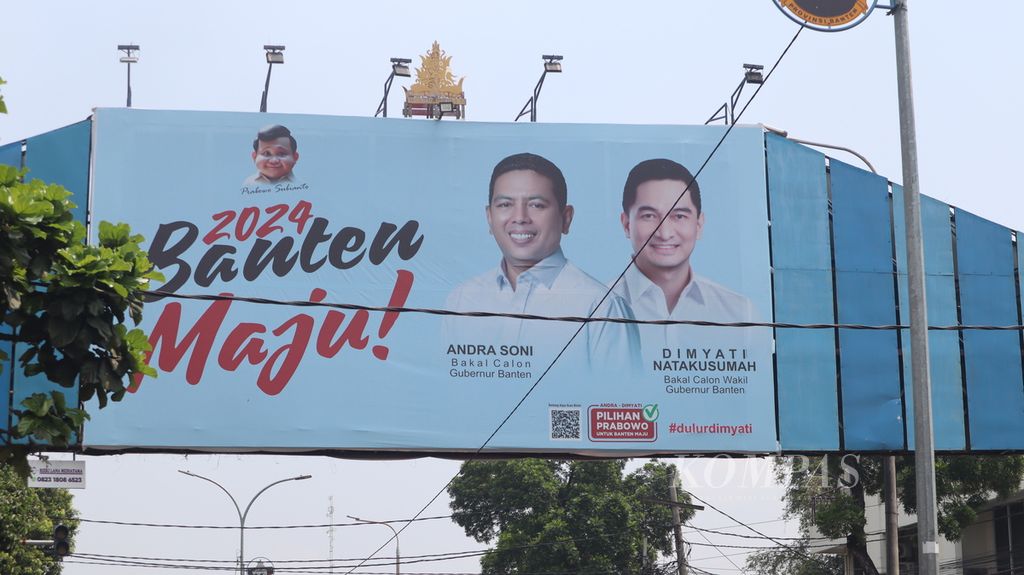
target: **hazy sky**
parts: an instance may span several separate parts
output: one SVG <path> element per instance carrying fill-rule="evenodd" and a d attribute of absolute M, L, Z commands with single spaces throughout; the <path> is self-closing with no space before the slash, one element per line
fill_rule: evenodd
<path fill-rule="evenodd" d="M 194 2 L 96 2 L 16 2 L 3 7 L 5 56 L 0 63 L 9 115 L 0 117 L 0 144 L 37 134 L 86 118 L 93 107 L 124 105 L 125 71 L 116 44 L 140 43 L 140 63 L 132 69 L 134 107 L 155 109 L 257 111 L 266 69 L 262 44 L 286 44 L 285 65 L 275 67 L 269 101 L 271 112 L 365 116 L 375 112 L 391 57 L 417 58 L 437 39 L 452 58 L 453 73 L 465 77 L 469 121 L 511 121 L 530 94 L 541 71 L 540 54 L 563 54 L 564 74 L 548 77 L 539 106 L 539 121 L 633 124 L 702 124 L 737 86 L 743 62 L 772 65 L 797 28 L 767 0 L 721 0 L 714 2 L 520 2 L 374 3 Z M 1018 99 L 1023 2 L 979 3 L 912 0 L 910 18 L 922 192 L 1013 228 L 1024 227 L 1019 181 L 1010 175 L 1023 147 L 1018 140 L 1024 121 L 1010 106 Z M 413 515 L 456 471 L 459 463 L 430 459 L 396 462 L 356 462 L 304 456 L 209 456 L 131 455 L 88 458 L 87 489 L 76 493 L 76 505 L 87 519 L 172 524 L 234 525 L 237 521 L 227 497 L 210 484 L 176 473 L 181 468 L 215 478 L 244 503 L 268 482 L 302 473 L 313 474 L 313 480 L 274 487 L 252 507 L 251 526 L 327 523 L 328 497 L 333 497 L 336 523 L 351 514 L 376 520 Z M 741 121 L 786 129 L 794 137 L 852 147 L 868 157 L 882 175 L 901 182 L 892 19 L 879 9 L 863 25 L 839 34 L 804 32 Z M 237 552 L 237 531 L 144 528 L 85 523 L 79 535 L 77 551 L 104 555 L 231 560 Z M 684 462 L 687 487 L 748 523 L 778 519 L 780 490 L 770 483 L 767 464 Z M 282 560 L 328 557 L 328 533 L 324 528 L 249 532 L 245 555 Z M 481 549 L 445 519 L 412 526 L 400 537 L 403 556 Z M 336 528 L 334 557 L 363 557 L 387 538 L 384 526 Z M 733 573 L 736 567 L 711 548 L 694 546 L 691 557 L 710 572 Z M 457 561 L 408 565 L 403 572 L 478 571 L 476 558 Z M 140 572 L 162 574 L 180 570 L 92 567 L 68 563 L 69 575 Z M 709 510 L 698 514 L 694 525 L 719 528 L 733 522 Z M 795 528 L 776 521 L 759 525 L 774 535 L 792 534 Z M 425 515 L 447 515 L 447 501 L 442 497 Z M 397 79 L 390 109 L 399 110 L 403 80 Z M 743 540 L 715 537 L 716 542 L 743 546 Z M 856 160 L 837 152 L 838 158 L 857 165 Z M 394 557 L 391 545 L 381 555 Z"/>

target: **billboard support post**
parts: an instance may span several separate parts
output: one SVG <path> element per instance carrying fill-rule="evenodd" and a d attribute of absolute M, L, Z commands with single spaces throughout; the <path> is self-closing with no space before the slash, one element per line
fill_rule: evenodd
<path fill-rule="evenodd" d="M 936 575 L 938 571 L 938 556 L 934 453 L 926 302 L 915 121 L 912 89 L 907 11 L 907 0 L 896 0 L 893 7 L 895 38 L 904 197 L 911 340 L 914 422 L 916 486 L 919 571 L 922 575 Z"/>

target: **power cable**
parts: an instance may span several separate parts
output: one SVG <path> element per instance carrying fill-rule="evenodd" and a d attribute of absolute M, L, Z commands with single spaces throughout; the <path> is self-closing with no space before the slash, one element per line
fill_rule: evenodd
<path fill-rule="evenodd" d="M 78 521 L 89 523 L 126 526 L 139 527 L 168 528 L 204 529 L 238 529 L 238 526 L 175 524 L 167 524 L 87 519 L 79 518 Z M 266 530 L 320 528 L 339 527 L 351 527 L 373 525 L 373 523 L 359 522 L 350 522 L 347 523 L 309 524 L 287 525 L 255 526 L 246 526 L 246 530 Z M 399 519 L 377 522 L 380 523 L 397 523 L 409 521 L 423 521 L 443 519 L 450 519 L 452 515 L 433 516 L 410 519 Z"/>
<path fill-rule="evenodd" d="M 817 563 L 821 563 L 820 559 L 804 552 L 800 550 L 784 544 L 776 538 L 769 536 L 749 525 L 743 525 L 748 529 L 764 538 L 773 542 L 778 546 L 791 552 L 800 555 Z M 701 503 L 731 520 L 738 523 L 743 524 L 743 523 L 731 515 L 701 498 L 692 492 L 683 490 Z"/>
<path fill-rule="evenodd" d="M 699 530 L 695 532 L 697 532 L 707 543 L 712 545 L 719 554 L 724 558 L 731 564 L 739 570 L 739 567 L 730 557 L 726 556 L 719 546 L 713 544 L 709 538 L 703 533 L 703 530 Z M 689 561 L 686 562 L 689 563 Z"/>
<path fill-rule="evenodd" d="M 388 306 L 372 306 L 359 304 L 301 300 L 285 300 L 228 294 L 186 294 L 156 290 L 138 290 L 144 295 L 176 299 L 204 301 L 225 301 L 289 307 L 314 307 L 354 311 L 406 313 L 445 316 L 478 317 L 495 317 L 499 318 L 586 324 L 591 323 L 605 323 L 639 325 L 659 325 L 664 326 L 683 325 L 744 328 L 759 327 L 817 329 L 888 330 L 910 329 L 909 325 L 895 324 L 813 323 L 771 322 L 730 322 L 684 319 L 662 319 L 642 320 L 630 318 L 608 317 L 580 316 L 550 316 L 522 313 L 475 311 L 459 311 L 431 308 Z M 927 329 L 935 331 L 981 330 L 1002 331 L 1024 331 L 1024 325 L 989 325 L 959 324 L 955 325 L 930 325 Z M 621 280 L 624 271 L 616 280 L 613 287 Z M 631 267 L 635 262 L 635 254 L 629 263 Z"/>
<path fill-rule="evenodd" d="M 585 327 L 587 323 L 583 322 L 527 391 L 475 452 L 471 457 L 477 457 L 503 427 L 538 386 L 547 374 Z M 587 317 L 588 321 L 601 307 L 631 267 L 635 265 L 638 254 L 644 250 L 681 200 L 689 190 L 689 183 L 679 195 L 672 206 L 664 215 L 656 227 L 641 246 L 637 249 L 627 265 L 593 308 Z M 740 118 L 770 78 L 804 29 L 802 25 L 794 35 L 753 94 L 736 118 Z M 726 130 L 693 176 L 695 182 L 736 125 L 733 122 Z M 414 516 L 415 520 L 444 493 L 461 472 L 461 468 Z M 409 526 L 411 521 L 404 525 L 372 553 L 368 559 L 373 557 Z M 362 563 L 348 571 L 346 575 L 350 574 L 363 564 Z"/>

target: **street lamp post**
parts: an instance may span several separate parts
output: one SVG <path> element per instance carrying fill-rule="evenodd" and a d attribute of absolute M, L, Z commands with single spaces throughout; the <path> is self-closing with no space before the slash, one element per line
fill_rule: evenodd
<path fill-rule="evenodd" d="M 139 45 L 133 44 L 117 45 L 118 50 L 125 53 L 126 55 L 120 58 L 119 62 L 127 64 L 127 92 L 126 107 L 131 109 L 132 105 L 131 76 L 131 65 L 134 63 L 138 63 L 138 56 L 132 53 L 141 51 Z"/>
<path fill-rule="evenodd" d="M 398 533 L 390 524 L 385 522 L 368 520 L 349 515 L 347 517 L 357 522 L 384 525 L 393 531 L 396 546 L 395 551 L 395 571 L 396 575 L 400 575 L 400 557 Z"/>
<path fill-rule="evenodd" d="M 514 121 L 518 121 L 523 115 L 529 114 L 531 122 L 537 122 L 537 112 L 536 107 L 545 78 L 548 73 L 561 73 L 562 69 L 561 62 L 564 56 L 558 55 L 543 55 L 544 65 L 544 70 L 533 92 L 533 96 L 526 103 L 517 116 Z"/>
<path fill-rule="evenodd" d="M 179 470 L 180 473 L 207 481 L 214 484 L 224 492 L 230 499 L 234 505 L 240 521 L 239 575 L 244 575 L 244 535 L 245 523 L 249 510 L 258 497 L 267 490 L 274 486 L 285 482 L 310 479 L 312 475 L 302 475 L 276 481 L 269 484 L 264 487 L 251 499 L 243 512 L 235 499 L 227 489 L 217 482 L 209 478 L 187 471 Z"/>
<path fill-rule="evenodd" d="M 261 99 L 260 112 L 264 114 L 267 110 L 267 103 L 272 69 L 274 64 L 284 64 L 284 59 L 283 52 L 286 46 L 280 45 L 265 45 L 264 48 L 266 52 L 266 60 L 268 64 L 268 72 L 266 77 L 265 86 Z"/>
<path fill-rule="evenodd" d="M 705 123 L 705 125 L 718 120 L 723 120 L 726 125 L 735 124 L 735 109 L 741 94 L 746 84 L 752 84 L 759 85 L 763 83 L 764 79 L 762 73 L 763 65 L 743 63 L 744 72 L 744 76 L 728 101 L 722 104 L 715 112 Z"/>
<path fill-rule="evenodd" d="M 403 77 L 411 77 L 409 65 L 413 60 L 405 58 L 391 58 L 392 67 L 392 71 L 384 83 L 384 94 L 376 112 L 375 117 L 383 114 L 383 117 L 387 118 L 387 107 L 389 94 L 393 81 L 396 76 Z"/>

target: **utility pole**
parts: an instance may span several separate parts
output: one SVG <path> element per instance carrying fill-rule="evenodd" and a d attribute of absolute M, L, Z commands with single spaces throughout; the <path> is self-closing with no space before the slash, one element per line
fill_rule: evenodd
<path fill-rule="evenodd" d="M 914 415 L 916 492 L 918 512 L 919 571 L 920 575 L 938 575 L 938 557 L 936 501 L 933 433 L 926 302 L 915 120 L 911 74 L 907 0 L 895 0 L 892 9 L 894 19 L 902 166 L 907 255 L 908 288 L 910 309 Z"/>
<path fill-rule="evenodd" d="M 886 553 L 886 575 L 899 575 L 899 534 L 896 480 L 896 465 L 895 456 L 884 456 L 884 501 Z"/>
<path fill-rule="evenodd" d="M 671 508 L 673 521 L 674 538 L 676 550 L 678 575 L 686 575 L 687 571 L 685 561 L 685 553 L 683 545 L 681 518 L 678 499 L 676 484 L 678 480 L 678 468 L 673 464 L 671 468 L 670 489 L 670 497 L 672 504 Z"/>

